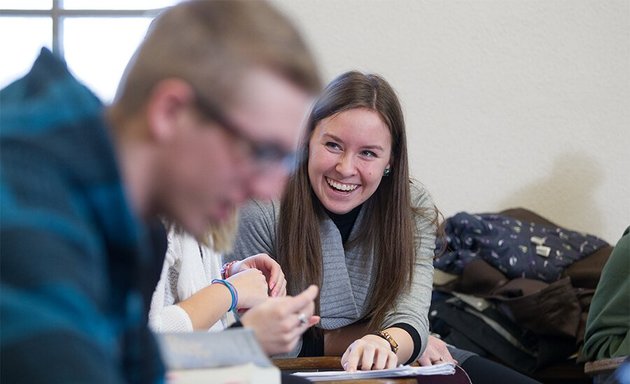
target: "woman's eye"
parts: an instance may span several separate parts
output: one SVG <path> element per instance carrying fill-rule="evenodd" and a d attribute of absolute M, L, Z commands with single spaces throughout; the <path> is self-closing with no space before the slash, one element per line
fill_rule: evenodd
<path fill-rule="evenodd" d="M 326 142 L 325 145 L 327 147 L 334 150 L 340 150 L 341 148 L 337 143 L 333 142 Z"/>
<path fill-rule="evenodd" d="M 377 157 L 376 153 L 375 153 L 372 151 L 366 150 L 361 152 L 362 156 L 367 157 Z"/>

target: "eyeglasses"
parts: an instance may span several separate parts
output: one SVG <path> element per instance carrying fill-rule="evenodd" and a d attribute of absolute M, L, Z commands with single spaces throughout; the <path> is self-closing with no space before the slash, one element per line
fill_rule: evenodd
<path fill-rule="evenodd" d="M 304 159 L 303 151 L 289 151 L 274 143 L 263 143 L 247 135 L 244 130 L 240 129 L 234 124 L 213 104 L 204 99 L 193 87 L 197 106 L 202 114 L 208 119 L 215 122 L 231 135 L 235 137 L 242 142 L 248 147 L 250 156 L 259 170 L 265 171 L 269 170 L 278 165 L 284 168 L 290 174 L 294 172 Z"/>

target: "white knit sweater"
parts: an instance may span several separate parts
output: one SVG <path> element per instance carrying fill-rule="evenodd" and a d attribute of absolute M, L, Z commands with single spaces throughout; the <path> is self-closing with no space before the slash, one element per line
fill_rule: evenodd
<path fill-rule="evenodd" d="M 193 331 L 192 322 L 188 315 L 177 303 L 188 298 L 211 283 L 212 278 L 221 278 L 220 270 L 222 263 L 222 256 L 206 246 L 202 245 L 189 235 L 171 230 L 168 235 L 168 246 L 160 279 L 153 295 L 149 315 L 149 327 L 156 332 L 188 332 Z M 216 323 L 208 331 L 218 331 L 224 329 L 235 321 L 232 313 L 227 313 Z"/>

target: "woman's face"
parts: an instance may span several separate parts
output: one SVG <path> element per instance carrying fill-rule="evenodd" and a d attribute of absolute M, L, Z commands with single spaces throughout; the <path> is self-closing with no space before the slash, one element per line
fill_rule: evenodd
<path fill-rule="evenodd" d="M 317 124 L 309 142 L 308 174 L 311 185 L 316 195 L 325 208 L 336 214 L 344 214 L 365 202 L 378 188 L 385 169 L 391 162 L 391 136 L 390 131 L 377 112 L 362 107 L 345 111 L 322 120 Z"/>

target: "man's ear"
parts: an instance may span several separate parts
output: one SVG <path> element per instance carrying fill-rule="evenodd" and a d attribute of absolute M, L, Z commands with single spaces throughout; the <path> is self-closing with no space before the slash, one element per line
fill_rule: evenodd
<path fill-rule="evenodd" d="M 189 108 L 195 97 L 192 87 L 184 81 L 172 78 L 159 81 L 153 88 L 148 99 L 146 112 L 148 127 L 148 133 L 153 140 L 160 142 L 169 141 L 176 134 L 178 127 L 183 115 Z"/>

